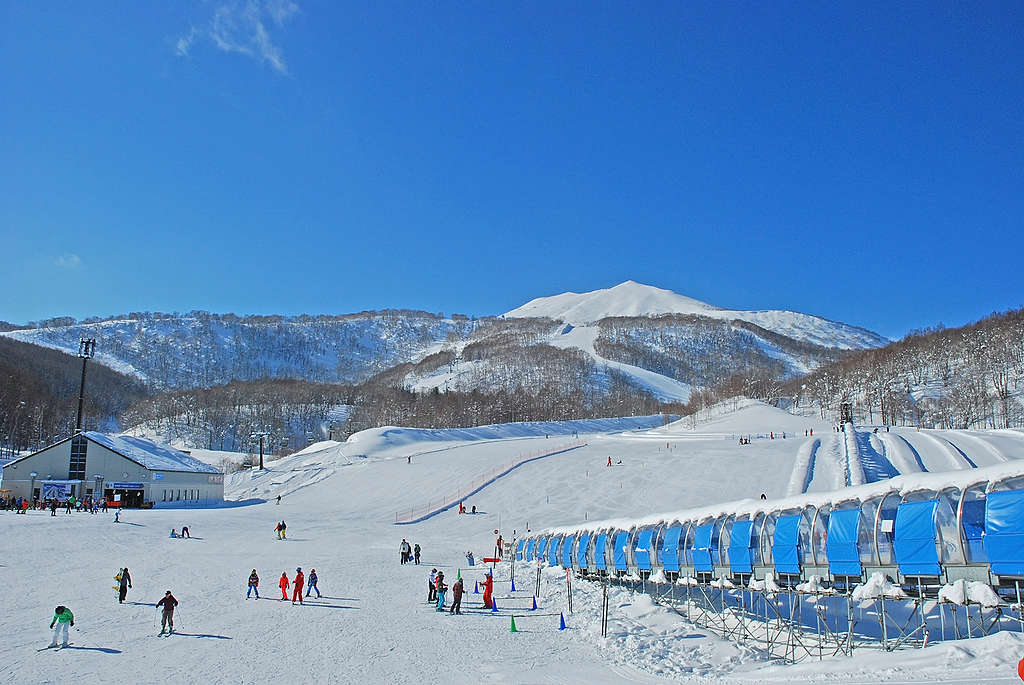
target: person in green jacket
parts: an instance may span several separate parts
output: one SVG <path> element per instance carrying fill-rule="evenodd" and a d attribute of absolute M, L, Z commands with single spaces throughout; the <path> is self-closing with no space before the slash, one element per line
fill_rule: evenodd
<path fill-rule="evenodd" d="M 66 607 L 62 605 L 56 607 L 54 616 L 49 628 L 54 629 L 53 638 L 50 647 L 56 647 L 59 635 L 63 634 L 62 647 L 68 647 L 69 624 L 74 627 L 74 618 L 72 612 Z"/>

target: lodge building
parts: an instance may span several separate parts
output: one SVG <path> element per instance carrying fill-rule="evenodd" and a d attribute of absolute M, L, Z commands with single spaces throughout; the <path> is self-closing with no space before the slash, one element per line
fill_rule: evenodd
<path fill-rule="evenodd" d="M 214 467 L 204 463 L 177 449 L 142 438 L 87 431 L 79 433 L 29 455 L 14 460 L 2 466 L 2 489 L 10 496 L 32 500 L 53 498 L 63 500 L 71 496 L 81 499 L 103 497 L 108 501 L 125 507 L 210 506 L 224 501 L 223 473 Z"/>

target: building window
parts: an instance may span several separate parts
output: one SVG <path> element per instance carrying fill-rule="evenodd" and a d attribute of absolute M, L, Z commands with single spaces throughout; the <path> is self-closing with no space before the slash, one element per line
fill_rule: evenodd
<path fill-rule="evenodd" d="M 86 467 L 87 447 L 88 441 L 83 435 L 79 434 L 72 438 L 68 480 L 81 480 L 85 479 Z"/>

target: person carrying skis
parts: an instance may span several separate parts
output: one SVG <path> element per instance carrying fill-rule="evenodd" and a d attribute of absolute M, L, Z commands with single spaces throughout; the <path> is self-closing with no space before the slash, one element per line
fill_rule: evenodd
<path fill-rule="evenodd" d="M 418 543 L 414 545 L 413 551 L 414 561 L 415 565 L 419 565 L 420 561 L 421 549 Z"/>
<path fill-rule="evenodd" d="M 436 584 L 437 570 L 432 568 L 428 581 L 428 603 L 436 602 Z"/>
<path fill-rule="evenodd" d="M 285 572 L 283 572 L 281 577 L 279 581 L 279 586 L 282 592 L 282 600 L 287 600 L 288 598 L 287 591 L 290 585 L 289 580 Z"/>
<path fill-rule="evenodd" d="M 164 633 L 166 627 L 168 634 L 173 633 L 174 624 L 173 621 L 174 608 L 178 605 L 178 601 L 172 594 L 170 590 L 167 590 L 164 597 L 156 603 L 157 608 L 163 607 L 161 619 L 161 629 L 160 634 Z"/>
<path fill-rule="evenodd" d="M 315 590 L 318 599 L 322 596 L 317 586 L 318 578 L 314 567 L 311 571 L 308 580 L 308 585 L 305 597 L 309 597 L 311 592 Z"/>
<path fill-rule="evenodd" d="M 299 604 L 302 604 L 303 597 L 302 592 L 304 584 L 304 575 L 300 566 L 296 570 L 296 574 L 293 580 L 293 587 L 292 604 L 294 605 L 297 599 Z"/>
<path fill-rule="evenodd" d="M 116 577 L 119 582 L 119 586 L 118 599 L 119 603 L 123 603 L 127 593 L 127 590 L 132 587 L 130 574 L 128 569 L 125 566 L 117 575 Z"/>
<path fill-rule="evenodd" d="M 483 582 L 483 607 L 486 609 L 491 609 L 493 601 L 492 597 L 493 591 L 493 577 L 489 571 Z"/>
<path fill-rule="evenodd" d="M 60 605 L 55 608 L 54 616 L 49 627 L 54 630 L 53 636 L 50 647 L 57 647 L 58 637 L 62 635 L 62 647 L 67 647 L 69 638 L 69 624 L 74 627 L 74 618 L 72 612 L 66 606 Z"/>
<path fill-rule="evenodd" d="M 438 572 L 436 580 L 437 603 L 436 610 L 438 612 L 443 612 L 445 604 L 445 594 L 448 586 L 444 582 L 444 576 L 443 572 Z"/>
<path fill-rule="evenodd" d="M 258 588 L 259 582 L 259 577 L 255 568 L 253 569 L 248 580 L 248 588 L 246 596 L 247 600 L 254 591 L 257 601 L 259 598 Z"/>
<path fill-rule="evenodd" d="M 464 589 L 463 579 L 459 577 L 452 587 L 453 597 L 453 601 L 450 613 L 455 614 L 461 614 L 461 601 Z"/>

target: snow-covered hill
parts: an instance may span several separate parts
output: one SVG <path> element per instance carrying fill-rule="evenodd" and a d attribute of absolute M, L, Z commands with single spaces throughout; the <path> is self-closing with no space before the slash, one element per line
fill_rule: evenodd
<path fill-rule="evenodd" d="M 745 311 L 724 309 L 667 290 L 629 281 L 613 287 L 579 294 L 567 293 L 535 299 L 503 315 L 511 318 L 534 317 L 545 317 L 579 326 L 586 326 L 611 317 L 638 317 L 671 314 L 694 315 L 730 321 L 737 320 L 745 321 L 790 338 L 824 347 L 836 347 L 842 349 L 860 349 L 885 345 L 890 341 L 877 334 L 862 328 L 792 311 L 766 310 Z"/>

